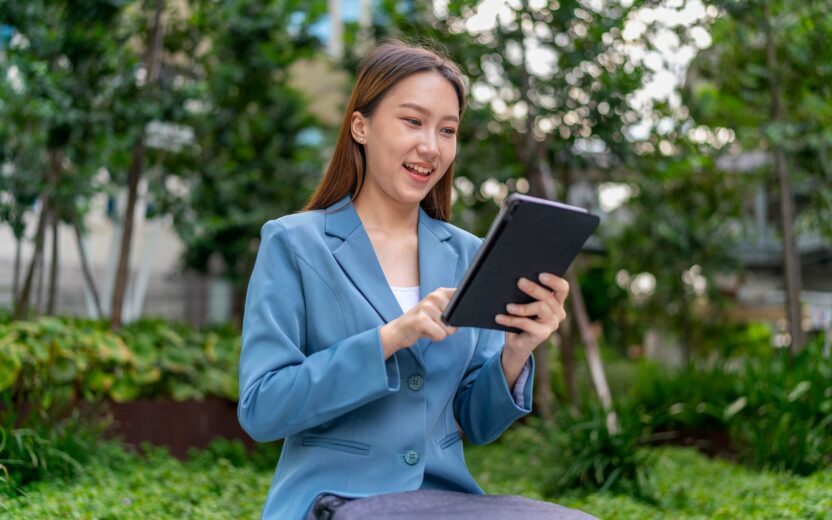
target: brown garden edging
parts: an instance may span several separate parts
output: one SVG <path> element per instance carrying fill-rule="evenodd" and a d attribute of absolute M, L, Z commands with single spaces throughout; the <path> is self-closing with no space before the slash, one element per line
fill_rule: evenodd
<path fill-rule="evenodd" d="M 208 445 L 213 438 L 239 439 L 250 449 L 255 444 L 239 425 L 236 413 L 237 403 L 219 398 L 207 398 L 203 400 L 176 401 L 168 399 L 151 400 L 143 399 L 121 403 L 107 401 L 106 405 L 114 420 L 104 436 L 111 438 L 119 438 L 127 444 L 137 446 L 144 442 L 167 447 L 173 456 L 184 459 L 190 447 L 202 448 Z"/>

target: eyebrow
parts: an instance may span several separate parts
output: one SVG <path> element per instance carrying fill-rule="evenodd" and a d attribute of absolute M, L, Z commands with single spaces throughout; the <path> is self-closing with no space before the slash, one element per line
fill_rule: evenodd
<path fill-rule="evenodd" d="M 399 105 L 400 108 L 409 108 L 421 113 L 425 115 L 430 115 L 430 111 L 427 109 L 415 103 L 406 102 Z M 459 117 L 452 115 L 447 115 L 443 117 L 442 116 L 441 120 L 450 120 L 459 123 Z"/>

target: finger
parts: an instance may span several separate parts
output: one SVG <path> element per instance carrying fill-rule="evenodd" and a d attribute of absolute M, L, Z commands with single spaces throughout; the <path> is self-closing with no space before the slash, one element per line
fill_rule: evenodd
<path fill-rule="evenodd" d="M 543 286 L 525 278 L 520 278 L 517 283 L 518 288 L 538 301 L 543 301 L 547 303 L 554 313 L 555 312 L 556 298 L 553 294 L 551 289 Z"/>
<path fill-rule="evenodd" d="M 457 330 L 457 328 L 450 325 L 446 324 L 442 318 L 442 312 L 438 312 L 434 318 L 434 322 L 438 324 L 446 333 L 448 335 L 454 334 Z"/>
<path fill-rule="evenodd" d="M 501 314 L 496 316 L 495 321 L 501 325 L 513 327 L 520 329 L 528 333 L 535 338 L 541 341 L 548 338 L 550 329 L 545 325 L 539 322 L 527 318 Z"/>
<path fill-rule="evenodd" d="M 551 273 L 541 273 L 539 277 L 540 282 L 553 291 L 556 299 L 558 303 L 563 304 L 569 292 L 569 283 L 564 279 Z"/>
<path fill-rule="evenodd" d="M 546 302 L 538 301 L 526 304 L 508 304 L 506 309 L 511 315 L 528 317 L 531 316 L 536 316 L 542 321 L 552 317 L 557 313 Z"/>
<path fill-rule="evenodd" d="M 443 324 L 439 323 L 435 321 L 430 321 L 425 324 L 425 335 L 433 341 L 439 341 L 444 339 L 452 333 L 451 328 Z"/>
<path fill-rule="evenodd" d="M 435 302 L 439 308 L 443 310 L 448 304 L 456 291 L 456 288 L 439 288 L 430 294 L 426 299 L 430 301 Z"/>

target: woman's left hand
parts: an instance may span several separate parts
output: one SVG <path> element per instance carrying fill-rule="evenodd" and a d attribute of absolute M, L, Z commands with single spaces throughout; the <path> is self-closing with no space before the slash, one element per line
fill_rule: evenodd
<path fill-rule="evenodd" d="M 522 329 L 521 333 L 507 332 L 506 337 L 506 349 L 510 349 L 511 355 L 526 359 L 535 348 L 548 338 L 558 329 L 560 324 L 566 317 L 564 303 L 569 291 L 569 285 L 567 281 L 551 273 L 542 273 L 540 279 L 541 284 L 522 277 L 518 282 L 518 287 L 527 294 L 533 297 L 536 301 L 526 304 L 509 304 L 507 308 L 508 314 L 498 314 L 495 321 L 502 325 Z"/>

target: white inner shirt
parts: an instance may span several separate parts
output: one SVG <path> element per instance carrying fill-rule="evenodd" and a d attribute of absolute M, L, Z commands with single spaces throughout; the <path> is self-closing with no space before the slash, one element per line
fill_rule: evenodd
<path fill-rule="evenodd" d="M 390 286 L 403 312 L 406 312 L 419 303 L 419 286 L 406 287 L 394 286 Z"/>

